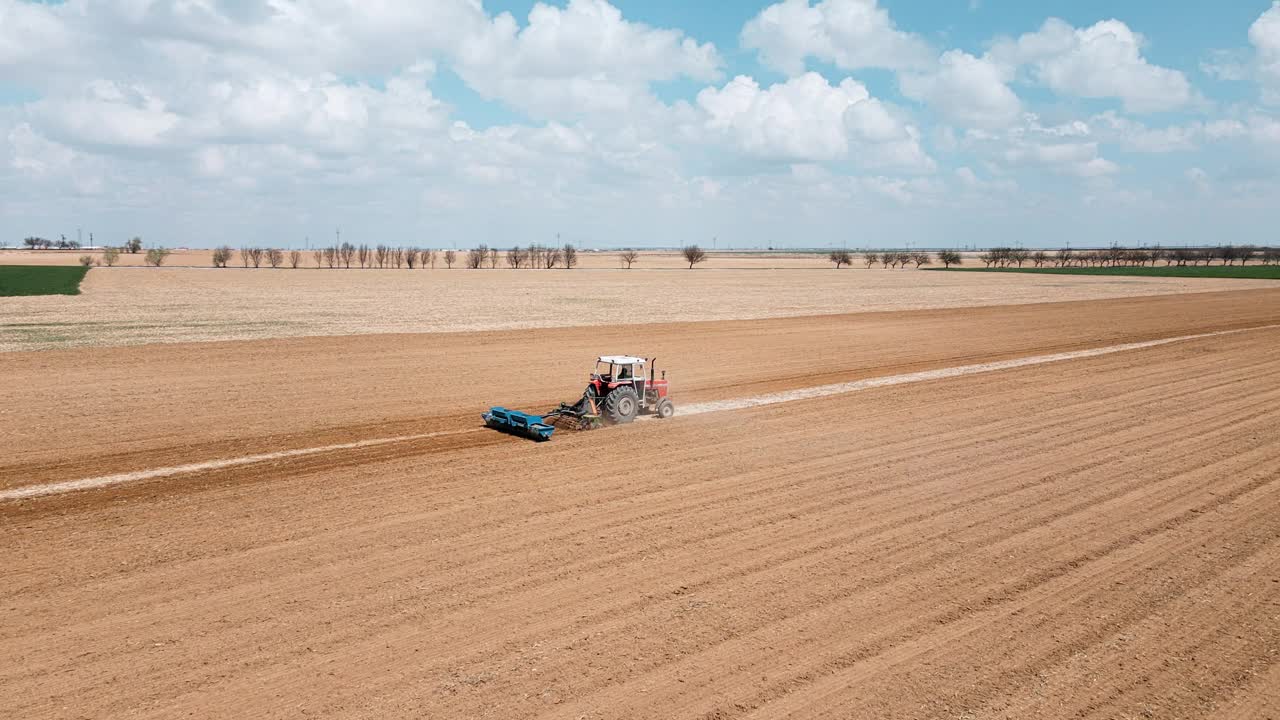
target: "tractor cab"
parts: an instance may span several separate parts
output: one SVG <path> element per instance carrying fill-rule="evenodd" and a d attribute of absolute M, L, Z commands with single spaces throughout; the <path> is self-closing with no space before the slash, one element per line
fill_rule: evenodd
<path fill-rule="evenodd" d="M 603 384 L 612 388 L 622 384 L 629 384 L 636 388 L 638 392 L 642 392 L 647 359 L 629 356 L 600 356 L 597 361 L 596 368 L 591 378 L 593 384 Z"/>

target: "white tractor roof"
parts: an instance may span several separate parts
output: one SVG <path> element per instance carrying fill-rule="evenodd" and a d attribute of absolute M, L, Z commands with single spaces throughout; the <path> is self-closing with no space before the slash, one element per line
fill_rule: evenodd
<path fill-rule="evenodd" d="M 602 362 L 621 365 L 640 363 L 646 362 L 647 361 L 643 358 L 628 356 L 600 356 L 597 361 Z"/>

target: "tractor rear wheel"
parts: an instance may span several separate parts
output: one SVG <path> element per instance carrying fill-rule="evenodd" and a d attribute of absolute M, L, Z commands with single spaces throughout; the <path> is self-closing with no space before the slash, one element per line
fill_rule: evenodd
<path fill-rule="evenodd" d="M 656 413 L 659 418 L 664 419 L 671 418 L 674 414 L 674 405 L 669 399 L 665 398 L 659 401 L 656 407 Z"/>
<path fill-rule="evenodd" d="M 633 422 L 639 411 L 639 397 L 635 389 L 631 387 L 620 387 L 607 394 L 604 402 L 606 413 L 611 422 L 615 424 L 623 424 Z"/>

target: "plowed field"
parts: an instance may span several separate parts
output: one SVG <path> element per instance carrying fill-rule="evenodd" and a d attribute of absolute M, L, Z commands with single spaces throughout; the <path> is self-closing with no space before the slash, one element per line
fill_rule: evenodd
<path fill-rule="evenodd" d="M 4 582 L 0 587 L 0 694 L 13 717 L 417 717 L 676 718 L 879 717 L 1275 717 L 1280 711 L 1280 295 L 1260 290 L 1068 303 L 701 323 L 143 346 L 5 354 L 0 490 L 322 445 L 408 438 L 0 503 Z M 586 357 L 603 348 L 654 354 L 676 387 L 677 407 L 872 377 L 1221 331 L 1241 331 L 1096 357 L 573 434 L 540 445 L 477 429 L 479 409 L 495 403 L 535 410 L 580 393 Z"/>
<path fill-rule="evenodd" d="M 401 333 L 405 334 L 638 324 L 775 318 L 811 315 L 1026 304 L 1280 287 L 1275 280 L 1074 276 L 1068 277 L 1010 273 L 954 273 L 816 266 L 806 270 L 715 266 L 689 270 L 640 268 L 633 270 L 333 270 L 169 268 L 94 268 L 84 277 L 80 295 L 6 298 L 0 306 L 0 352 L 145 344 Z"/>

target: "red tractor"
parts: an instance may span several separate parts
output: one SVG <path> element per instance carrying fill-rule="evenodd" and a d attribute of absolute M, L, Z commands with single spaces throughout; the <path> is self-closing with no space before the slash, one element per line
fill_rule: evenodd
<path fill-rule="evenodd" d="M 674 405 L 668 396 L 669 388 L 664 371 L 661 378 L 657 378 L 653 359 L 625 356 L 600 356 L 583 399 L 592 399 L 596 404 L 600 415 L 611 423 L 620 424 L 632 422 L 641 412 L 654 414 L 661 418 L 670 418 L 674 413 Z"/>
<path fill-rule="evenodd" d="M 653 414 L 660 418 L 670 418 L 674 413 L 674 406 L 668 395 L 669 388 L 664 371 L 661 378 L 656 377 L 655 360 L 629 356 L 601 356 L 581 399 L 572 404 L 564 403 L 544 415 L 533 415 L 497 406 L 480 415 L 486 425 L 497 430 L 541 441 L 549 440 L 557 426 L 581 430 L 598 428 L 606 422 L 613 424 L 631 423 L 641 413 Z"/>
<path fill-rule="evenodd" d="M 562 403 L 560 407 L 546 415 L 547 419 L 565 419 L 575 422 L 580 429 L 591 429 L 605 422 L 616 424 L 630 423 L 641 413 L 653 414 L 660 418 L 670 418 L 674 413 L 674 405 L 668 396 L 669 386 L 664 370 L 661 378 L 657 377 L 653 359 L 628 356 L 601 356 L 582 398 L 575 404 Z"/>

